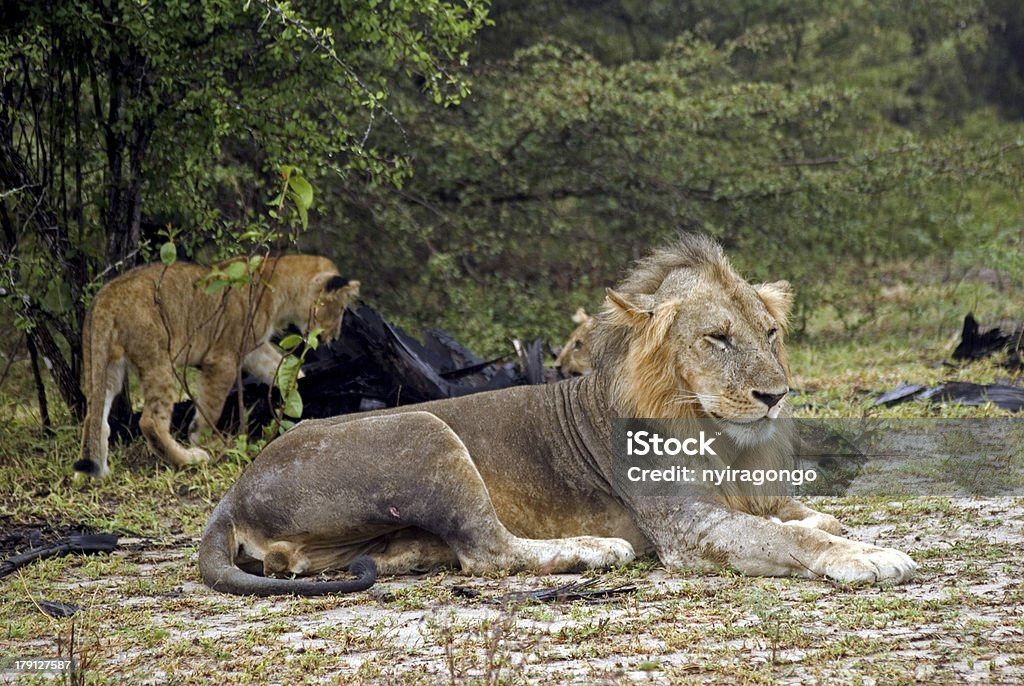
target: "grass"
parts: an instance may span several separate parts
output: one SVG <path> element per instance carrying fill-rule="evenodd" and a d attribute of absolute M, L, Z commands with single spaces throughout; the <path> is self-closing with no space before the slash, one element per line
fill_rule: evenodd
<path fill-rule="evenodd" d="M 78 427 L 58 413 L 55 431 L 44 431 L 27 398 L 34 397 L 23 369 L 13 369 L 0 393 L 0 531 L 24 524 L 79 525 L 122 534 L 122 548 L 112 555 L 45 559 L 0 582 L 0 645 L 20 658 L 74 655 L 86 664 L 84 683 L 353 683 L 435 684 L 608 683 L 626 679 L 684 684 L 867 683 L 1019 683 L 1024 676 L 1024 624 L 1019 615 L 1024 583 L 1020 575 L 1024 502 L 1021 498 L 871 497 L 813 498 L 812 506 L 837 516 L 857 539 L 907 549 L 922 566 L 918 579 L 901 587 L 849 589 L 819 581 L 745 578 L 728 572 L 670 576 L 652 559 L 603 574 L 601 584 L 637 583 L 639 592 L 614 602 L 500 606 L 453 597 L 452 586 L 469 585 L 488 595 L 564 582 L 566 578 L 466 578 L 451 574 L 385 580 L 363 595 L 310 599 L 244 599 L 214 594 L 201 585 L 195 563 L 195 546 L 209 511 L 250 460 L 245 451 L 229 445 L 214 463 L 177 471 L 157 461 L 140 444 L 112 450 L 113 475 L 101 484 L 75 482 L 69 470 L 78 450 Z M 954 380 L 989 382 L 1009 376 L 997 362 L 945 367 L 964 312 L 971 308 L 984 323 L 1012 314 L 1007 303 L 1022 302 L 1020 290 L 1006 292 L 978 283 L 903 283 L 901 267 L 886 288 L 839 313 L 826 308 L 815 315 L 806 335 L 791 342 L 790 353 L 800 417 L 1006 417 L 995 407 L 951 407 L 915 402 L 889 408 L 873 407 L 874 395 L 903 381 L 931 384 Z M 32 601 L 61 600 L 84 608 L 71 619 L 48 618 Z M 51 683 L 43 677 L 23 676 L 23 683 Z"/>

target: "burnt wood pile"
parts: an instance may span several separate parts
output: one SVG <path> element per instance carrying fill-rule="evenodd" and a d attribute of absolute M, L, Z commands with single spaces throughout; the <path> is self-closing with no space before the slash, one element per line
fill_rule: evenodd
<path fill-rule="evenodd" d="M 1003 365 L 1014 370 L 1022 367 L 1022 352 L 1024 352 L 1024 323 L 1013 323 L 982 329 L 970 312 L 965 318 L 959 343 L 952 355 L 954 360 L 967 361 L 985 358 L 1005 351 L 1007 355 Z"/>
<path fill-rule="evenodd" d="M 545 377 L 541 340 L 522 348 L 522 356 L 511 351 L 505 356 L 485 361 L 442 331 L 429 328 L 421 342 L 385 320 L 369 306 L 364 304 L 346 312 L 340 339 L 308 352 L 302 368 L 305 376 L 297 382 L 303 402 L 303 418 L 317 418 L 417 403 L 533 383 L 544 383 Z M 276 400 L 268 387 L 251 379 L 245 384 L 251 398 L 250 424 L 263 425 L 270 421 Z M 234 409 L 227 406 L 224 420 L 234 414 Z"/>
<path fill-rule="evenodd" d="M 950 382 L 931 387 L 918 384 L 901 384 L 894 389 L 884 393 L 875 400 L 875 406 L 891 406 L 914 400 L 924 400 L 934 403 L 973 406 L 980 406 L 991 403 L 1000 408 L 1012 411 L 1024 411 L 1024 388 L 1003 383 L 981 384 L 962 382 Z"/>
<path fill-rule="evenodd" d="M 956 381 L 944 383 L 931 387 L 918 384 L 904 383 L 880 395 L 875 402 L 875 406 L 890 406 L 913 400 L 924 400 L 934 403 L 980 406 L 989 403 L 1010 411 L 1024 411 L 1024 387 L 1005 382 L 989 384 L 980 384 Z M 1024 351 L 1024 323 L 1004 323 L 999 326 L 982 328 L 970 312 L 965 317 L 960 340 L 952 355 L 954 360 L 968 362 L 1006 353 L 1002 365 L 1011 370 L 1021 370 L 1024 366 L 1022 355 Z"/>

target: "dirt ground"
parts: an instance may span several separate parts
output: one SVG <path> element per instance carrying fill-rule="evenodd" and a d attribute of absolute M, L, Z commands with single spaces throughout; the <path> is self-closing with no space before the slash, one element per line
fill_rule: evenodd
<path fill-rule="evenodd" d="M 1018 684 L 1024 682 L 1024 579 L 1021 574 L 1024 537 L 1024 498 L 913 498 L 896 501 L 821 498 L 814 505 L 845 520 L 852 538 L 904 549 L 921 564 L 919 576 L 907 585 L 887 588 L 845 588 L 819 580 L 751 579 L 730 574 L 671 576 L 650 560 L 599 577 L 598 586 L 637 585 L 637 591 L 601 602 L 491 602 L 507 592 L 563 584 L 580 577 L 471 579 L 452 574 L 383 580 L 365 594 L 318 599 L 248 599 L 215 594 L 200 583 L 195 563 L 195 540 L 185 537 L 151 540 L 124 538 L 114 554 L 53 559 L 34 563 L 0 583 L 7 627 L 0 636 L 7 658 L 75 656 L 86 683 L 455 683 L 545 683 Z M 73 603 L 82 608 L 71 618 L 48 618 L 34 603 L 43 600 Z M 0 671 L 0 681 L 51 681 L 38 675 Z M 473 600 L 452 591 L 467 586 L 482 593 Z"/>

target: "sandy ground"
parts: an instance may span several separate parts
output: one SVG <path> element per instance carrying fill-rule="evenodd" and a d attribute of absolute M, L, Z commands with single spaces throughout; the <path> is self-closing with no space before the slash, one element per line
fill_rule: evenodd
<path fill-rule="evenodd" d="M 86 683 L 560 683 L 1005 684 L 1024 684 L 1024 578 L 1021 573 L 1024 536 L 1024 499 L 958 498 L 877 503 L 821 499 L 815 505 L 850 522 L 850 537 L 904 549 L 922 565 L 918 578 L 902 587 L 849 589 L 814 580 L 744 578 L 729 574 L 674 577 L 652 563 L 601 577 L 600 586 L 635 583 L 637 592 L 603 602 L 487 603 L 506 592 L 562 584 L 580 577 L 471 579 L 451 574 L 384 580 L 364 594 L 320 599 L 247 599 L 216 594 L 198 582 L 193 539 L 125 540 L 113 555 L 43 561 L 0 583 L 5 601 L 16 603 L 11 626 L 0 635 L 4 654 L 17 657 L 66 656 L 71 626 L 76 627 L 74 655 L 86 661 Z M 31 600 L 70 601 L 83 607 L 72 619 L 50 619 L 39 612 Z M 477 589 L 484 598 L 466 599 L 452 594 L 457 585 Z M 38 678 L 7 673 L 0 682 Z"/>

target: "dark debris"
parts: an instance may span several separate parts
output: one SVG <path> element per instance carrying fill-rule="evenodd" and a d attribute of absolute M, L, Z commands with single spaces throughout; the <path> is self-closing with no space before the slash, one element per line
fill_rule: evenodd
<path fill-rule="evenodd" d="M 934 403 L 973 406 L 980 406 L 991 402 L 1000 408 L 1015 412 L 1024 410 L 1024 387 L 1002 383 L 988 384 L 979 384 L 963 382 L 950 382 L 931 387 L 915 384 L 901 384 L 896 388 L 881 395 L 875 400 L 874 406 L 891 406 L 914 400 L 925 400 Z"/>
<path fill-rule="evenodd" d="M 462 586 L 456 586 L 451 589 L 454 596 L 473 599 L 488 603 L 499 604 L 537 602 L 560 602 L 569 601 L 604 602 L 623 595 L 635 593 L 638 589 L 634 584 L 622 585 L 609 588 L 594 588 L 600 579 L 592 578 L 569 583 L 561 586 L 525 591 L 510 592 L 496 597 L 485 596 L 478 590 Z"/>

